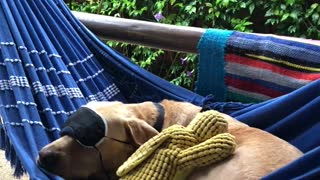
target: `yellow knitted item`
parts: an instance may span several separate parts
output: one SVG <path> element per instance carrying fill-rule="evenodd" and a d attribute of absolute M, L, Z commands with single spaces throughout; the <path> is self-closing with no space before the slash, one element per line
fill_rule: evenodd
<path fill-rule="evenodd" d="M 185 127 L 178 125 L 174 125 L 166 129 L 145 143 L 118 169 L 117 174 L 122 180 L 172 180 L 183 179 L 196 167 L 206 166 L 220 161 L 231 155 L 235 149 L 235 141 L 233 136 L 227 132 L 228 125 L 227 122 L 219 112 L 211 110 L 198 114 L 187 127 Z"/>

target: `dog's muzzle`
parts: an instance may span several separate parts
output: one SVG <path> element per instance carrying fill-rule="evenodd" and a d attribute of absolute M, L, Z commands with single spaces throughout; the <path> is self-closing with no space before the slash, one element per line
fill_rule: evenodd
<path fill-rule="evenodd" d="M 60 134 L 62 136 L 68 135 L 75 139 L 79 143 L 83 146 L 93 148 L 99 153 L 99 157 L 101 166 L 105 171 L 105 175 L 109 179 L 109 174 L 105 165 L 103 161 L 102 155 L 100 149 L 99 151 L 98 144 L 103 143 L 104 137 L 109 139 L 130 146 L 134 147 L 128 142 L 120 140 L 107 136 L 108 130 L 108 126 L 107 121 L 102 118 L 101 116 L 91 109 L 84 106 L 79 108 L 76 112 L 71 115 L 63 125 Z"/>
<path fill-rule="evenodd" d="M 106 121 L 99 115 L 94 111 L 87 107 L 80 107 L 76 112 L 71 115 L 63 125 L 61 130 L 60 135 L 63 136 L 67 135 L 72 137 L 78 141 L 81 145 L 90 147 L 97 146 L 103 139 L 107 134 L 108 130 L 108 126 Z"/>

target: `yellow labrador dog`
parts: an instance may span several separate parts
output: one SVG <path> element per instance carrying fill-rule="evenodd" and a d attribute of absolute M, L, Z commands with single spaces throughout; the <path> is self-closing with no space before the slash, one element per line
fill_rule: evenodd
<path fill-rule="evenodd" d="M 158 133 L 154 126 L 159 126 L 163 129 L 175 124 L 186 126 L 202 108 L 189 103 L 164 100 L 160 103 L 145 102 L 136 104 L 124 104 L 120 102 L 92 102 L 87 104 L 86 107 L 93 111 L 105 121 L 108 129 L 107 133 L 97 145 L 93 147 L 87 147 L 82 145 L 73 137 L 66 135 L 47 145 L 39 153 L 38 162 L 39 166 L 48 171 L 67 179 L 117 179 L 115 173 L 117 169 L 139 146 Z M 285 141 L 259 129 L 253 128 L 245 124 L 240 122 L 225 114 L 221 114 L 228 121 L 229 125 L 228 129 L 231 134 L 235 136 L 237 145 L 236 151 L 232 157 L 212 166 L 197 169 L 190 175 L 189 179 L 194 180 L 231 179 L 258 179 L 287 164 L 296 159 L 302 155 L 300 151 Z M 164 121 L 159 123 L 159 119 Z"/>

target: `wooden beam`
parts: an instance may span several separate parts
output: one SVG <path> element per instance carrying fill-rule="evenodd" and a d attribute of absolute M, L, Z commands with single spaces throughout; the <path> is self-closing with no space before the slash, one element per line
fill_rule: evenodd
<path fill-rule="evenodd" d="M 142 45 L 155 48 L 168 50 L 175 51 L 193 53 L 197 53 L 197 44 L 205 30 L 206 29 L 201 28 L 181 26 L 163 24 L 159 23 L 136 20 L 121 18 L 100 15 L 77 12 L 72 13 L 89 29 L 98 36 L 103 39 Z"/>

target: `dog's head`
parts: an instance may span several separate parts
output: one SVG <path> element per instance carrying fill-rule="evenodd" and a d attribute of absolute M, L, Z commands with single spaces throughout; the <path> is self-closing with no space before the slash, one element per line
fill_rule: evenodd
<path fill-rule="evenodd" d="M 52 173 L 60 176 L 66 179 L 106 179 L 110 178 L 116 170 L 139 146 L 158 133 L 158 132 L 144 120 L 148 119 L 152 121 L 156 119 L 157 113 L 151 102 L 149 103 L 142 104 L 143 108 L 137 108 L 138 105 L 128 104 L 124 104 L 120 102 L 93 102 L 86 105 L 87 108 L 94 112 L 103 120 L 106 125 L 106 129 L 105 133 L 97 143 L 92 145 L 83 145 L 80 138 L 67 133 L 55 141 L 47 145 L 40 151 L 37 162 L 40 167 Z M 74 118 L 84 119 L 80 116 L 82 115 L 74 116 Z M 89 115 L 89 118 L 84 120 L 88 121 L 92 120 Z M 90 131 L 85 131 L 86 135 L 90 133 Z"/>

